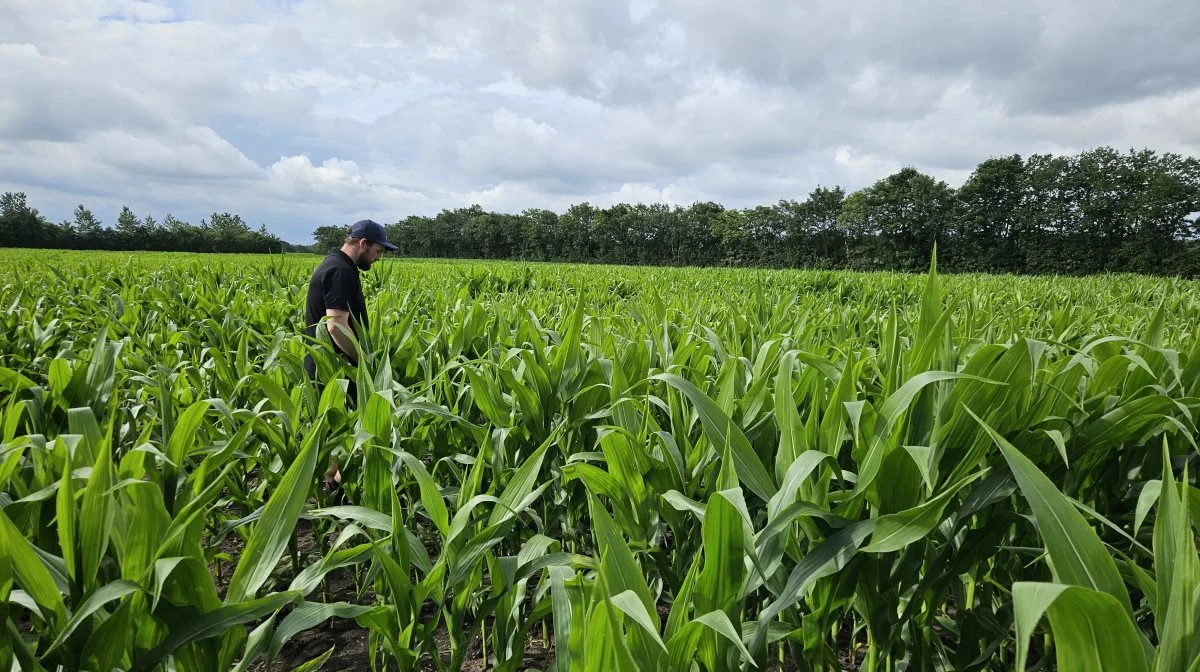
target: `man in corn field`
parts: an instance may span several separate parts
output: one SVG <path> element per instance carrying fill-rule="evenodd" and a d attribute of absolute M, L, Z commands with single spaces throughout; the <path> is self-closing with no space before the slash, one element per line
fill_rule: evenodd
<path fill-rule="evenodd" d="M 318 324 L 324 319 L 336 351 L 354 366 L 361 359 L 369 357 L 360 344 L 358 348 L 346 332 L 353 333 L 357 341 L 369 323 L 359 273 L 369 270 L 385 251 L 393 251 L 398 248 L 388 241 L 384 227 L 379 223 L 366 219 L 354 223 L 350 228 L 340 249 L 333 249 L 313 273 L 308 287 L 305 317 L 305 335 L 315 339 Z M 325 476 L 326 483 L 331 489 L 337 487 L 341 478 L 336 457 L 332 457 L 331 469 Z M 316 380 L 316 363 L 310 354 L 305 357 L 305 369 L 311 379 Z M 352 377 L 347 390 L 348 402 L 352 408 L 357 400 L 357 387 Z"/>

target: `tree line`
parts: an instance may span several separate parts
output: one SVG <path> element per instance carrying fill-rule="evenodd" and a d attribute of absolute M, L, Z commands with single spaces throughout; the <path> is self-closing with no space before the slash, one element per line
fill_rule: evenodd
<path fill-rule="evenodd" d="M 24 192 L 8 192 L 0 196 L 0 247 L 62 248 L 67 249 L 185 251 L 208 252 L 276 253 L 308 248 L 289 244 L 266 230 L 265 224 L 254 230 L 238 215 L 226 212 L 216 212 L 196 225 L 167 214 L 160 223 L 151 214 L 140 218 L 127 206 L 123 207 L 114 227 L 105 226 L 88 208 L 81 204 L 76 207 L 72 219 L 57 223 L 50 221 L 29 204 Z"/>
<path fill-rule="evenodd" d="M 516 214 L 486 211 L 479 205 L 442 211 L 434 216 L 410 215 L 388 226 L 389 236 L 406 256 L 661 265 L 712 265 L 924 271 L 937 244 L 939 267 L 948 271 L 1076 275 L 1116 272 L 1200 277 L 1200 160 L 1148 150 L 1121 152 L 1105 146 L 1070 156 L 1039 155 L 994 157 L 980 163 L 959 189 L 909 166 L 851 194 L 839 187 L 817 187 L 803 201 L 791 200 L 744 209 L 728 208 L 710 201 L 684 206 L 621 203 L 602 209 L 584 201 L 561 212 L 532 208 Z M 340 245 L 347 226 L 321 226 L 314 231 L 314 245 L 290 245 L 262 227 L 253 229 L 235 213 L 214 213 L 196 226 L 168 215 L 160 222 L 123 208 L 114 228 L 105 227 L 81 204 L 71 220 L 54 224 L 28 205 L 23 193 L 6 193 L 0 201 L 0 246 L 223 252 L 322 252 Z"/>
<path fill-rule="evenodd" d="M 982 162 L 958 190 L 909 166 L 849 195 L 840 187 L 817 187 L 803 201 L 789 200 L 743 210 L 703 201 L 685 207 L 660 204 L 617 204 L 603 209 L 582 202 L 561 213 L 533 208 L 518 214 L 488 212 L 478 206 L 443 211 L 435 216 L 409 216 L 387 228 L 405 256 L 485 258 L 662 265 L 718 265 L 924 271 L 937 243 L 939 268 L 959 272 L 1024 273 L 1073 275 L 1114 272 L 1200 276 L 1200 224 L 1200 161 L 1174 154 L 1101 148 L 1070 156 L 1037 155 L 996 157 Z M 340 244 L 344 228 L 322 226 L 313 233 L 320 251 Z"/>

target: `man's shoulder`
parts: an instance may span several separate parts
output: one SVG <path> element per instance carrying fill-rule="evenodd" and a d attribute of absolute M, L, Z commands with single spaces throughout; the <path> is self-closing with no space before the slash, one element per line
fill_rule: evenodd
<path fill-rule="evenodd" d="M 314 276 L 321 275 L 331 272 L 350 271 L 355 271 L 354 267 L 344 258 L 344 256 L 336 251 L 331 251 L 314 270 Z"/>

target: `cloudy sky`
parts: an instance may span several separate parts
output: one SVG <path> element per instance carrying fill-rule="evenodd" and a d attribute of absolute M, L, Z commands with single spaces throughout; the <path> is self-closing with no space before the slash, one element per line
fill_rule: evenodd
<path fill-rule="evenodd" d="M 1200 1 L 1014 0 L 1000 3 L 872 0 L 829 2 L 782 0 L 543 0 L 0 0 L 0 191 L 25 191 L 35 207 L 58 222 L 82 202 L 110 224 L 123 204 L 161 219 L 168 212 L 195 223 L 212 211 L 233 211 L 293 242 L 308 243 L 314 227 L 369 217 L 383 221 L 473 204 L 514 213 L 533 206 L 561 211 L 573 203 L 717 201 L 736 208 L 804 197 L 816 185 L 863 186 L 909 164 L 957 185 L 985 157 L 1015 153 L 1071 153 L 1101 145 L 1200 154 Z"/>

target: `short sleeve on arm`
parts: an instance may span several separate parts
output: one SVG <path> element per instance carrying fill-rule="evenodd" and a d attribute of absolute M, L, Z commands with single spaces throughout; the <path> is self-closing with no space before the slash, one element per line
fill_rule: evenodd
<path fill-rule="evenodd" d="M 353 293 L 353 283 L 352 270 L 340 268 L 332 268 L 325 274 L 322 284 L 324 302 L 326 309 L 333 309 L 350 310 L 351 300 Z"/>

